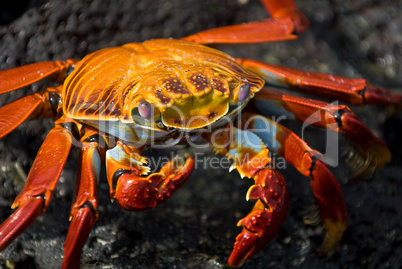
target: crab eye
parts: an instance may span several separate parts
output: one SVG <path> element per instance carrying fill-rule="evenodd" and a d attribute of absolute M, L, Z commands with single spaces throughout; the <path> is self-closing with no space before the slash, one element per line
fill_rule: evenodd
<path fill-rule="evenodd" d="M 238 93 L 238 97 L 239 101 L 244 101 L 249 97 L 250 93 L 250 86 L 248 82 L 245 82 L 241 85 L 240 85 Z"/>
<path fill-rule="evenodd" d="M 146 119 L 151 119 L 153 115 L 153 108 L 151 104 L 146 101 L 140 101 L 139 105 L 138 106 L 138 111 L 141 117 L 145 118 Z"/>
<path fill-rule="evenodd" d="M 73 72 L 75 67 L 73 65 L 69 65 L 71 66 L 68 66 L 67 71 L 67 76 L 68 76 Z"/>

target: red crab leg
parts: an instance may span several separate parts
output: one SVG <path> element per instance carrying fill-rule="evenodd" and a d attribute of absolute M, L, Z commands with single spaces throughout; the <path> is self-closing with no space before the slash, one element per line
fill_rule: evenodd
<path fill-rule="evenodd" d="M 2 94 L 22 87 L 27 86 L 43 79 L 47 79 L 59 82 L 63 82 L 67 74 L 67 69 L 75 63 L 75 61 L 70 59 L 66 61 L 47 62 L 43 62 L 31 64 L 11 69 L 0 71 L 0 94 Z"/>
<path fill-rule="evenodd" d="M 368 154 L 377 167 L 381 167 L 390 161 L 391 157 L 391 153 L 385 143 L 371 132 L 347 106 L 343 105 L 335 105 L 320 101 L 281 93 L 264 87 L 253 99 L 258 110 L 260 107 L 262 112 L 267 115 L 285 116 L 289 119 L 294 119 L 317 126 L 339 132 L 344 134 L 346 138 L 350 140 L 355 148 L 364 156 Z"/>
<path fill-rule="evenodd" d="M 40 92 L 30 95 L 23 97 L 4 106 L 0 108 L 0 139 L 6 135 L 11 132 L 22 123 L 27 120 L 34 118 L 42 117 L 46 117 L 50 118 L 54 116 L 54 112 L 52 108 L 52 105 L 49 100 L 50 100 L 49 94 L 55 94 L 59 99 L 59 90 L 56 88 L 49 88 L 52 92 Z"/>
<path fill-rule="evenodd" d="M 64 245 L 64 253 L 63 257 L 62 268 L 79 268 L 80 260 L 82 249 L 90 233 L 92 226 L 98 217 L 98 196 L 97 192 L 99 175 L 101 166 L 101 156 L 104 149 L 99 147 L 99 143 L 92 140 L 97 135 L 95 134 L 86 138 L 84 138 L 83 145 L 80 151 L 76 182 L 76 191 L 75 195 L 76 199 L 72 207 L 70 217 L 71 223 L 69 227 L 67 236 Z"/>
<path fill-rule="evenodd" d="M 185 40 L 192 41 L 199 44 L 226 43 L 232 43 L 236 44 L 245 43 L 252 43 L 276 41 L 292 39 L 296 38 L 296 34 L 308 28 L 309 24 L 308 20 L 296 7 L 293 0 L 261 0 L 261 1 L 266 9 L 272 16 L 272 18 L 244 24 L 222 27 L 203 31 L 194 35 L 183 38 Z"/>
<path fill-rule="evenodd" d="M 145 158 L 141 157 L 135 149 L 127 147 L 119 141 L 115 148 L 107 151 L 106 156 L 106 166 L 111 195 L 112 199 L 116 199 L 118 205 L 127 210 L 143 210 L 154 207 L 160 204 L 170 197 L 174 191 L 180 187 L 187 179 L 193 170 L 194 166 L 194 162 L 193 158 L 188 156 L 185 164 L 182 158 L 176 158 L 165 164 L 158 173 L 154 173 L 147 176 L 140 176 L 149 173 L 149 168 L 142 165 L 146 163 Z"/>
<path fill-rule="evenodd" d="M 61 126 L 58 123 L 49 133 L 39 150 L 29 174 L 24 187 L 13 203 L 12 208 L 18 209 L 6 220 L 0 225 L 0 250 L 4 249 L 40 215 L 45 212 L 49 204 L 50 198 L 58 180 L 70 150 L 72 138 L 72 133 Z"/>
<path fill-rule="evenodd" d="M 244 262 L 255 254 L 277 235 L 286 218 L 288 210 L 288 197 L 285 180 L 279 172 L 265 167 L 270 161 L 268 150 L 259 137 L 251 131 L 238 129 L 233 127 L 217 131 L 211 134 L 204 134 L 205 138 L 210 142 L 216 152 L 224 154 L 229 158 L 235 161 L 230 169 L 237 169 L 242 177 L 246 176 L 254 179 L 255 183 L 249 190 L 247 194 L 247 199 L 253 199 L 257 200 L 253 209 L 248 215 L 239 221 L 237 225 L 243 227 L 242 231 L 236 238 L 236 242 L 233 250 L 228 260 L 228 264 L 232 266 L 241 266 Z"/>
<path fill-rule="evenodd" d="M 347 216 L 346 207 L 341 190 L 335 178 L 326 165 L 320 159 L 322 157 L 320 153 L 312 149 L 300 138 L 291 131 L 283 126 L 265 117 L 258 115 L 252 115 L 245 113 L 242 118 L 242 128 L 253 130 L 271 150 L 278 152 L 281 156 L 301 173 L 305 176 L 311 178 L 311 185 L 321 216 L 322 222 L 327 232 L 323 246 L 321 248 L 321 253 L 326 253 L 335 247 L 341 239 L 343 233 L 347 226 Z"/>
<path fill-rule="evenodd" d="M 364 79 L 351 79 L 338 76 L 306 71 L 302 71 L 284 67 L 272 65 L 266 63 L 245 59 L 237 59 L 237 61 L 255 73 L 259 75 L 270 84 L 277 86 L 283 86 L 309 93 L 329 99 L 335 99 L 355 105 L 362 105 L 366 104 L 379 106 L 382 105 L 402 105 L 402 95 L 391 92 L 386 89 L 372 86 Z"/>

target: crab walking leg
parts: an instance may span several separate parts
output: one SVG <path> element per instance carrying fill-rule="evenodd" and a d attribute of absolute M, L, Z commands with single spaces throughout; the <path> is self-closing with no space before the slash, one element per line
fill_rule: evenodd
<path fill-rule="evenodd" d="M 364 79 L 353 79 L 332 75 L 313 72 L 303 71 L 293 69 L 269 64 L 253 60 L 245 59 L 238 59 L 236 60 L 248 69 L 262 77 L 270 85 L 288 87 L 329 99 L 335 99 L 349 103 L 353 105 L 378 105 L 376 106 L 389 105 L 402 106 L 402 95 L 388 91 L 387 89 L 373 86 Z"/>
<path fill-rule="evenodd" d="M 187 180 L 194 168 L 194 161 L 192 157 L 186 155 L 186 162 L 181 158 L 175 158 L 165 164 L 158 173 L 153 173 L 147 176 L 141 176 L 148 174 L 149 168 L 143 165 L 146 163 L 145 158 L 140 155 L 138 151 L 125 145 L 119 141 L 116 147 L 106 152 L 106 162 L 107 176 L 110 188 L 111 198 L 116 200 L 118 205 L 127 210 L 143 210 L 154 207 L 160 204 L 170 197 L 176 189 L 177 189 Z"/>
<path fill-rule="evenodd" d="M 34 83 L 38 81 L 46 79 L 62 83 L 68 74 L 68 69 L 74 65 L 76 61 L 71 59 L 66 61 L 46 62 L 35 63 L 11 69 L 0 71 L 0 94 L 2 94 Z"/>
<path fill-rule="evenodd" d="M 49 91 L 44 92 L 40 92 L 30 95 L 23 97 L 0 108 L 0 138 L 1 138 L 13 131 L 16 128 L 25 121 L 34 118 L 38 118 L 42 117 L 51 118 L 57 113 L 53 108 L 52 102 L 57 100 L 60 98 L 58 88 L 48 88 Z M 56 102 L 53 103 L 57 106 Z"/>
<path fill-rule="evenodd" d="M 15 212 L 5 221 L 0 225 L 0 250 L 4 249 L 40 215 L 46 211 L 52 194 L 60 175 L 69 153 L 72 139 L 73 139 L 71 132 L 60 125 L 56 123 L 56 126 L 50 131 L 38 152 L 24 187 L 17 197 L 11 208 L 17 208 Z"/>
<path fill-rule="evenodd" d="M 80 260 L 82 249 L 90 233 L 92 226 L 98 217 L 98 182 L 101 165 L 101 158 L 104 148 L 100 147 L 98 142 L 93 140 L 94 136 L 87 136 L 82 143 L 77 171 L 75 196 L 76 198 L 71 211 L 70 217 L 71 223 L 69 227 L 67 236 L 64 245 L 64 252 L 62 266 L 63 269 L 72 268 L 79 268 Z"/>
<path fill-rule="evenodd" d="M 265 117 L 258 115 L 245 113 L 241 119 L 242 128 L 253 130 L 271 150 L 275 151 L 282 156 L 303 175 L 311 179 L 311 185 L 321 216 L 322 223 L 327 231 L 323 245 L 320 250 L 321 253 L 326 253 L 336 247 L 341 238 L 343 233 L 347 226 L 347 215 L 346 206 L 338 183 L 333 175 L 325 164 L 320 160 L 322 157 L 320 153 L 312 149 L 300 138 L 287 128 Z"/>
<path fill-rule="evenodd" d="M 286 116 L 287 119 L 294 119 L 305 123 L 332 130 L 343 134 L 352 144 L 357 151 L 363 156 L 367 156 L 376 167 L 381 167 L 391 160 L 391 154 L 388 148 L 384 142 L 373 134 L 347 106 L 330 104 L 322 101 L 304 98 L 278 92 L 264 87 L 255 97 L 252 101 L 257 109 L 265 115 Z"/>
<path fill-rule="evenodd" d="M 309 24 L 308 19 L 296 7 L 293 0 L 260 0 L 266 9 L 272 16 L 272 18 L 259 21 L 236 25 L 217 28 L 203 31 L 194 35 L 191 35 L 182 39 L 200 44 L 225 43 L 241 44 L 242 43 L 252 43 L 278 41 L 292 39 L 297 37 L 295 34 L 299 33 L 308 28 Z"/>
<path fill-rule="evenodd" d="M 237 225 L 243 227 L 242 231 L 236 238 L 236 242 L 233 250 L 228 260 L 228 264 L 232 266 L 241 266 L 244 262 L 255 254 L 277 235 L 286 218 L 288 210 L 288 197 L 285 180 L 280 173 L 267 167 L 271 160 L 268 154 L 268 150 L 259 137 L 251 131 L 238 129 L 232 126 L 225 129 L 216 131 L 210 134 L 204 134 L 205 138 L 209 141 L 216 152 L 225 155 L 234 161 L 231 170 L 236 168 L 242 177 L 254 178 L 255 184 L 248 189 L 247 200 L 252 199 L 257 200 L 254 207 L 248 215 L 239 221 Z"/>

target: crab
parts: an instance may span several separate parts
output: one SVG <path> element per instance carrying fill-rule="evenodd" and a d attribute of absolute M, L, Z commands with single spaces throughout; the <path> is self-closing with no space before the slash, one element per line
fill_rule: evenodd
<path fill-rule="evenodd" d="M 246 59 L 237 59 L 202 45 L 217 43 L 251 43 L 293 39 L 308 26 L 308 21 L 296 8 L 292 1 L 271 1 L 263 0 L 263 4 L 272 15 L 271 19 L 247 24 L 224 27 L 202 32 L 179 40 L 161 39 L 129 44 L 92 53 L 78 62 L 74 60 L 38 63 L 0 72 L 0 93 L 5 93 L 47 78 L 61 84 L 22 98 L 5 106 L 0 109 L 0 137 L 4 137 L 24 121 L 34 118 L 52 118 L 56 123 L 42 145 L 29 174 L 25 186 L 12 205 L 16 210 L 0 227 L 0 249 L 4 249 L 40 215 L 45 211 L 71 148 L 76 147 L 80 149 L 75 198 L 70 217 L 71 223 L 64 246 L 63 268 L 79 268 L 81 250 L 98 215 L 97 185 L 101 163 L 105 162 L 111 198 L 120 206 L 129 210 L 142 210 L 154 207 L 162 203 L 187 180 L 193 169 L 194 157 L 176 158 L 164 165 L 159 172 L 150 174 L 141 152 L 149 146 L 169 146 L 178 142 L 189 142 L 201 135 L 215 151 L 233 160 L 232 169 L 236 169 L 242 177 L 252 178 L 256 183 L 247 191 L 247 199 L 257 200 L 252 211 L 237 224 L 244 228 L 236 239 L 236 243 L 227 263 L 232 266 L 240 266 L 275 237 L 286 218 L 288 207 L 288 197 L 284 177 L 270 166 L 270 151 L 278 153 L 303 174 L 311 179 L 311 184 L 321 215 L 322 222 L 327 232 L 321 251 L 325 253 L 336 247 L 347 225 L 346 207 L 338 183 L 324 162 L 323 155 L 311 148 L 290 130 L 267 117 L 269 115 L 282 115 L 302 121 L 309 121 L 312 114 L 322 116 L 311 124 L 341 133 L 352 142 L 356 150 L 363 155 L 369 155 L 377 168 L 390 161 L 390 154 L 385 144 L 367 129 L 348 107 L 282 93 L 264 85 L 281 86 L 318 95 L 325 98 L 341 100 L 356 105 L 401 105 L 401 96 L 371 85 L 364 79 L 351 79 L 290 69 Z"/>

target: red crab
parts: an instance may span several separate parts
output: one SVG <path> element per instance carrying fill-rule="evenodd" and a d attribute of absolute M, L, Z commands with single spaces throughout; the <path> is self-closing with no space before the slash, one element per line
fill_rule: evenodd
<path fill-rule="evenodd" d="M 299 138 L 286 128 L 263 116 L 254 114 L 256 110 L 268 115 L 278 112 L 278 107 L 286 111 L 288 116 L 304 121 L 317 111 L 323 116 L 315 125 L 343 133 L 354 145 L 357 151 L 371 155 L 378 168 L 390 160 L 390 154 L 384 143 L 373 135 L 346 106 L 328 104 L 320 101 L 284 94 L 263 86 L 263 79 L 268 83 L 348 102 L 352 104 L 400 105 L 401 97 L 384 89 L 374 87 L 362 79 L 350 79 L 315 73 L 298 71 L 244 59 L 234 59 L 220 52 L 197 44 L 226 43 L 253 43 L 292 39 L 308 26 L 308 21 L 296 8 L 292 1 L 264 1 L 262 3 L 273 17 L 269 20 L 210 30 L 178 40 L 152 40 L 139 44 L 134 43 L 93 53 L 78 62 L 73 60 L 38 63 L 0 72 L 0 93 L 11 91 L 43 79 L 49 79 L 63 84 L 20 99 L 0 109 L 0 137 L 5 136 L 26 119 L 45 117 L 55 119 L 55 128 L 51 130 L 38 153 L 24 188 L 12 206 L 18 209 L 0 226 L 0 247 L 4 248 L 47 208 L 53 191 L 72 145 L 81 148 L 77 178 L 76 198 L 71 214 L 72 221 L 65 244 L 63 267 L 78 268 L 81 249 L 97 216 L 97 180 L 101 161 L 105 160 L 111 196 L 121 207 L 131 210 L 141 210 L 159 205 L 182 185 L 192 171 L 194 160 L 189 155 L 184 163 L 173 159 L 157 173 L 145 176 L 149 170 L 140 154 L 150 143 L 165 144 L 172 139 L 182 138 L 183 133 L 194 136 L 205 129 L 213 131 L 201 133 L 216 151 L 234 160 L 234 166 L 241 175 L 255 179 L 255 184 L 248 191 L 248 198 L 257 200 L 254 209 L 238 223 L 243 226 L 228 263 L 233 266 L 239 266 L 274 238 L 286 217 L 288 201 L 284 178 L 269 166 L 268 149 L 281 155 L 304 175 L 309 177 L 327 234 L 322 251 L 326 252 L 335 247 L 347 225 L 346 208 L 337 182 L 322 160 L 321 154 L 310 148 Z M 239 113 L 252 98 L 253 108 L 243 114 Z"/>

